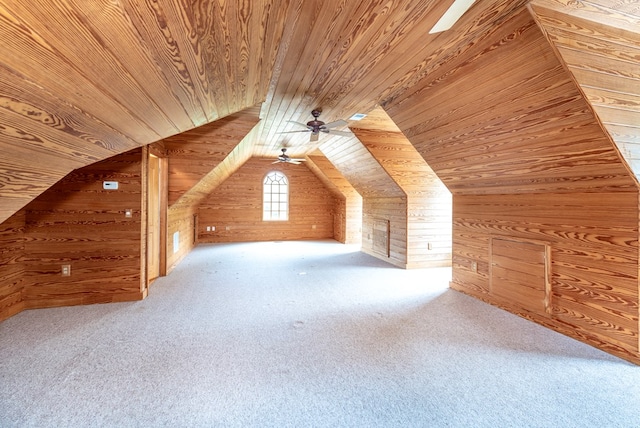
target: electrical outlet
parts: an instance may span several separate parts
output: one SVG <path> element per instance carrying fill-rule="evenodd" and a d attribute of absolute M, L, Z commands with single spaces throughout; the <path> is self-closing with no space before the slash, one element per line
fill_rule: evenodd
<path fill-rule="evenodd" d="M 477 263 L 478 262 L 474 261 L 472 262 L 471 263 L 471 267 L 472 271 L 477 273 Z"/>
<path fill-rule="evenodd" d="M 128 218 L 132 218 L 132 210 L 130 209 L 126 209 L 125 212 L 125 217 Z"/>
<path fill-rule="evenodd" d="M 61 266 L 61 272 L 62 276 L 70 276 L 71 274 L 71 266 L 68 264 L 66 264 Z"/>
<path fill-rule="evenodd" d="M 211 227 L 209 226 L 207 226 L 206 229 L 207 232 L 210 232 L 211 231 Z"/>

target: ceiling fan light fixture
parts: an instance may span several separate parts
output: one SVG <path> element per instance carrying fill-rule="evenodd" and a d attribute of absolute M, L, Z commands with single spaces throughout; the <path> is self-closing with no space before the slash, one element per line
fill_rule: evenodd
<path fill-rule="evenodd" d="M 451 5 L 429 32 L 429 34 L 433 34 L 445 31 L 450 29 L 462 16 L 473 4 L 476 0 L 455 0 Z"/>

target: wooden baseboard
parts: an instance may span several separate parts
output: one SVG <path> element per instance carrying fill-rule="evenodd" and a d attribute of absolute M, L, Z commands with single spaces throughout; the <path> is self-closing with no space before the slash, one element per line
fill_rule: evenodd
<path fill-rule="evenodd" d="M 108 294 L 85 292 L 81 294 L 77 294 L 66 296 L 49 297 L 44 299 L 30 299 L 25 302 L 24 309 L 36 309 L 71 306 L 121 302 L 136 301 L 144 299 L 146 293 L 143 291 L 135 291 L 133 292 L 125 292 Z"/>
<path fill-rule="evenodd" d="M 5 320 L 19 313 L 25 309 L 24 301 L 22 299 L 22 295 L 21 291 L 12 294 L 0 300 L 0 322 Z"/>

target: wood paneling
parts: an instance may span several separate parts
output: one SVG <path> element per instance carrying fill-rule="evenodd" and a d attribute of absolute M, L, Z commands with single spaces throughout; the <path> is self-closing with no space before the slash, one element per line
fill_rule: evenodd
<path fill-rule="evenodd" d="M 454 196 L 454 265 L 452 287 L 505 306 L 513 311 L 638 363 L 638 249 L 637 192 L 601 192 L 584 193 L 553 193 L 545 194 Z M 495 300 L 490 295 L 490 270 L 491 240 L 497 238 L 545 243 L 550 247 L 552 319 L 540 308 L 536 311 L 533 303 L 526 305 L 517 300 L 508 304 L 503 299 Z"/>
<path fill-rule="evenodd" d="M 229 177 L 251 157 L 252 142 L 256 129 L 255 127 L 245 138 L 241 140 L 229 154 L 218 164 L 204 176 L 194 185 L 183 193 L 178 200 L 171 205 L 170 210 L 181 209 L 186 206 L 196 206 L 202 202 L 209 194 L 212 191 Z"/>
<path fill-rule="evenodd" d="M 294 128 L 290 121 L 308 121 L 311 108 L 322 107 L 322 121 L 341 119 L 381 104 L 454 195 L 454 211 L 469 198 L 486 196 L 472 211 L 454 219 L 454 285 L 483 296 L 487 288 L 490 230 L 502 236 L 551 235 L 555 287 L 552 326 L 632 360 L 638 357 L 637 256 L 624 251 L 637 245 L 637 182 L 619 157 L 620 152 L 635 171 L 637 91 L 618 92 L 620 81 L 636 81 L 637 16 L 635 3 L 612 0 L 535 0 L 548 9 L 571 16 L 565 25 L 557 15 L 544 15 L 553 47 L 524 7 L 528 0 L 486 0 L 476 3 L 450 31 L 427 34 L 451 0 L 411 2 L 320 0 L 197 1 L 34 1 L 0 0 L 0 124 L 0 223 L 73 170 L 261 104 L 261 122 L 225 158 L 179 197 L 169 211 L 169 236 L 180 230 L 180 250 L 169 257 L 174 264 L 192 247 L 195 207 L 253 155 L 274 156 L 280 146 L 289 145 L 292 157 L 311 153 L 318 147 L 364 198 L 363 250 L 369 249 L 373 217 L 389 220 L 391 260 L 406 264 L 408 244 L 407 196 L 357 138 L 323 136 L 317 144 L 309 144 L 308 134 L 281 134 Z M 34 252 L 26 262 L 32 278 L 53 280 L 33 292 L 56 290 L 50 297 L 59 302 L 76 299 L 92 286 L 71 281 L 65 291 L 56 277 L 62 259 L 52 242 L 84 264 L 95 256 L 91 246 L 110 248 L 132 237 L 131 223 L 104 217 L 118 213 L 128 201 L 97 197 L 101 192 L 72 188 L 81 180 L 73 173 L 65 183 L 71 190 L 56 187 L 24 215 L 37 240 L 27 234 L 25 246 Z M 503 231 L 500 221 L 525 193 L 545 208 L 549 202 L 567 215 L 547 223 L 546 211 L 519 211 Z M 607 199 L 606 210 L 616 213 L 599 234 L 600 220 L 589 208 Z M 81 265 L 79 272 L 102 277 L 114 267 L 105 261 L 103 273 Z M 494 219 L 482 217 L 482 209 L 501 208 Z M 585 28 L 584 21 L 598 22 L 597 33 Z M 619 218 L 617 206 L 634 206 Z M 65 232 L 78 228 L 79 241 Z M 133 255 L 119 256 L 133 267 Z M 478 273 L 467 270 L 476 261 Z M 585 261 L 597 261 L 595 270 Z"/>
<path fill-rule="evenodd" d="M 407 267 L 407 199 L 405 194 L 357 137 L 336 139 L 323 143 L 320 148 L 322 152 L 336 168 L 353 186 L 363 198 L 362 243 L 362 251 L 401 267 Z M 373 250 L 373 225 L 374 219 L 390 221 L 390 257 L 381 256 Z"/>
<path fill-rule="evenodd" d="M 293 129 L 290 120 L 307 121 L 313 108 L 322 107 L 325 122 L 368 111 L 381 102 L 389 100 L 483 38 L 488 31 L 525 4 L 526 0 L 488 0 L 475 4 L 451 30 L 436 35 L 427 32 L 450 4 L 450 0 L 410 2 L 371 0 L 353 3 L 342 0 L 261 0 L 230 3 L 218 0 L 187 2 L 176 0 L 142 1 L 32 1 L 2 0 L 0 8 L 0 38 L 4 43 L 1 63 L 0 142 L 4 159 L 0 160 L 0 222 L 75 168 L 181 133 L 263 102 L 260 131 L 253 135 L 252 155 L 270 156 L 286 142 L 293 157 L 311 153 L 318 145 L 309 143 L 307 134 L 280 134 Z"/>
<path fill-rule="evenodd" d="M 491 240 L 490 255 L 490 293 L 493 298 L 506 300 L 508 303 L 532 312 L 540 314 L 551 312 L 550 255 L 549 246 L 544 243 L 502 238 L 495 238 Z"/>
<path fill-rule="evenodd" d="M 264 0 L 227 3 L 214 0 L 191 2 L 164 0 L 153 2 L 126 0 L 121 2 L 99 1 L 36 1 L 28 3 L 12 0 L 2 0 L 0 7 L 0 37 L 3 55 L 1 62 L 0 140 L 4 161 L 0 163 L 0 197 L 2 201 L 1 222 L 72 170 L 111 156 L 193 128 L 265 101 L 288 10 L 288 0 Z"/>
<path fill-rule="evenodd" d="M 195 217 L 197 214 L 197 206 L 189 205 L 186 204 L 170 208 L 168 214 L 167 227 L 167 273 L 170 273 L 179 263 L 184 257 L 190 253 L 197 243 L 197 237 L 195 231 Z M 177 238 L 178 247 L 174 245 L 174 237 L 177 232 Z"/>
<path fill-rule="evenodd" d="M 23 298 L 24 280 L 24 266 L 22 260 L 22 256 L 24 252 L 24 240 L 25 214 L 25 210 L 20 210 L 6 221 L 0 224 L 0 321 L 1 321 L 23 310 L 24 306 Z"/>
<path fill-rule="evenodd" d="M 340 207 L 335 209 L 334 219 L 334 239 L 345 244 L 360 244 L 362 240 L 362 197 L 348 181 L 319 150 L 307 156 L 306 166 L 318 177 L 325 186 L 335 197 Z"/>
<path fill-rule="evenodd" d="M 196 220 L 200 203 L 215 189 L 235 172 L 250 158 L 255 134 L 258 130 L 255 126 L 259 120 L 257 107 L 253 107 L 210 124 L 170 138 L 163 141 L 169 160 L 169 191 L 170 205 L 167 216 L 167 271 L 170 272 L 194 247 L 198 241 Z M 173 246 L 176 241 L 178 246 Z"/>
<path fill-rule="evenodd" d="M 30 203 L 26 209 L 25 248 L 24 255 L 25 279 L 25 304 L 27 308 L 33 308 L 142 299 L 141 269 L 142 151 L 138 149 L 75 171 Z M 103 190 L 103 180 L 118 181 L 119 190 Z M 61 276 L 61 267 L 64 263 L 71 266 L 71 276 Z M 132 209 L 132 218 L 125 217 L 125 209 Z"/>
<path fill-rule="evenodd" d="M 320 150 L 359 193 L 365 198 L 369 196 L 386 197 L 404 197 L 405 195 L 401 188 L 397 185 L 361 142 L 356 137 L 350 138 L 346 137 L 332 140 L 320 146 Z"/>
<path fill-rule="evenodd" d="M 328 122 L 338 119 L 346 119 L 356 112 L 365 113 L 414 83 L 447 58 L 458 55 L 465 47 L 479 38 L 495 23 L 527 2 L 523 0 L 497 0 L 477 2 L 452 30 L 438 34 L 428 34 L 429 30 L 451 4 L 450 0 L 409 2 L 371 0 L 356 2 L 316 1 L 303 1 L 289 16 L 292 25 L 286 29 L 283 47 L 271 84 L 272 88 L 263 109 L 263 123 L 260 141 L 256 148 L 256 155 L 268 155 L 282 143 L 282 136 L 277 133 L 297 129 L 289 121 L 308 122 L 312 108 L 323 108 L 322 120 Z M 318 145 L 310 144 L 308 135 L 287 134 L 287 141 L 292 153 L 297 156 L 314 150 Z M 320 144 L 328 140 L 330 136 L 322 135 Z"/>
<path fill-rule="evenodd" d="M 363 198 L 362 251 L 373 256 L 381 259 L 396 266 L 403 268 L 407 268 L 407 199 L 405 196 L 399 197 L 382 197 L 368 196 Z M 376 237 L 380 232 L 380 226 L 383 222 L 388 225 L 388 257 L 380 253 L 379 246 L 382 243 L 376 241 Z"/>
<path fill-rule="evenodd" d="M 631 7 L 631 3 L 617 2 L 615 9 L 602 4 L 586 13 L 584 9 L 554 1 L 547 0 L 532 2 L 531 10 L 561 59 L 576 81 L 598 117 L 637 177 L 640 173 L 640 9 Z M 635 20 L 635 27 L 629 28 L 624 24 Z M 582 6 L 591 6 L 581 2 Z"/>
<path fill-rule="evenodd" d="M 231 242 L 277 240 L 314 239 L 333 238 L 333 217 L 336 207 L 335 198 L 316 176 L 305 165 L 281 164 L 272 164 L 272 158 L 252 158 L 214 190 L 201 204 L 198 213 L 198 242 Z M 289 221 L 272 221 L 266 222 L 262 220 L 262 186 L 265 175 L 272 170 L 282 171 L 289 179 Z M 206 226 L 215 227 L 215 231 L 207 232 Z"/>
<path fill-rule="evenodd" d="M 390 221 L 385 219 L 379 219 L 373 218 L 372 225 L 372 247 L 374 252 L 380 256 L 387 258 L 390 258 Z"/>
<path fill-rule="evenodd" d="M 254 127 L 259 122 L 259 108 L 254 107 L 231 115 L 211 123 L 163 140 L 167 155 L 170 159 L 169 196 L 169 205 L 173 204 L 182 196 L 193 187 L 223 161 Z"/>
<path fill-rule="evenodd" d="M 446 74 L 434 73 L 386 110 L 451 191 L 459 194 L 543 192 L 608 187 L 611 191 L 636 187 L 620 163 L 617 152 L 602 131 L 577 87 L 561 65 L 527 10 L 523 11 L 502 26 L 495 28 L 493 36 L 474 48 L 485 53 L 470 60 L 464 56 L 445 68 Z M 491 78 L 498 72 L 501 78 Z"/>
<path fill-rule="evenodd" d="M 632 361 L 640 362 L 638 342 L 638 190 L 635 181 L 570 75 L 556 56 L 553 49 L 526 9 L 492 30 L 467 53 L 444 64 L 409 91 L 385 106 L 388 113 L 453 194 L 453 287 L 493 303 Z M 493 298 L 490 292 L 490 246 L 494 238 L 546 242 L 551 252 L 551 314 L 532 304 Z"/>
<path fill-rule="evenodd" d="M 418 152 L 381 108 L 373 110 L 364 120 L 352 125 L 351 129 L 371 154 L 406 195 L 407 237 L 407 267 L 431 267 L 451 265 L 451 194 Z"/>

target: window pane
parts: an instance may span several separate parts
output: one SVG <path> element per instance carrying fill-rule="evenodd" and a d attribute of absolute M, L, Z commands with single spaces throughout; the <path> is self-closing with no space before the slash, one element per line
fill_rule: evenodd
<path fill-rule="evenodd" d="M 263 184 L 263 220 L 288 220 L 288 181 L 285 175 L 278 171 L 274 171 L 266 175 Z"/>

